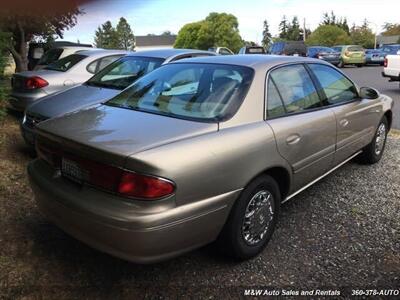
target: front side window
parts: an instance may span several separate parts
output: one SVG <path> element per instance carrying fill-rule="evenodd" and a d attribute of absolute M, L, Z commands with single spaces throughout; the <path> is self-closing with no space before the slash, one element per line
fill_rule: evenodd
<path fill-rule="evenodd" d="M 273 70 L 270 74 L 270 79 L 275 85 L 277 91 L 283 103 L 286 113 L 295 113 L 304 111 L 322 106 L 319 96 L 313 83 L 307 71 L 303 65 L 289 65 Z M 268 95 L 268 110 L 270 105 Z M 274 100 L 270 102 L 278 102 Z"/>
<path fill-rule="evenodd" d="M 161 66 L 164 60 L 160 58 L 152 58 L 136 56 L 128 56 L 120 59 L 110 64 L 90 79 L 87 83 L 89 85 L 108 88 L 121 90 L 124 89 L 133 83 L 137 79 Z"/>
<path fill-rule="evenodd" d="M 187 63 L 178 63 L 166 65 L 136 81 L 133 85 L 106 103 L 108 105 L 184 119 L 191 119 L 200 121 L 215 122 L 221 121 L 232 117 L 240 106 L 252 81 L 254 72 L 251 68 L 231 65 Z"/>
<path fill-rule="evenodd" d="M 75 65 L 87 57 L 87 56 L 79 54 L 74 54 L 67 56 L 55 62 L 48 65 L 45 69 L 50 70 L 65 72 L 69 70 Z"/>
<path fill-rule="evenodd" d="M 345 102 L 352 101 L 353 99 L 358 97 L 357 89 L 352 82 L 339 72 L 332 68 L 332 67 L 319 64 L 309 64 L 310 68 L 315 75 L 321 86 L 325 94 L 326 98 L 322 100 L 325 105 L 332 105 Z"/>

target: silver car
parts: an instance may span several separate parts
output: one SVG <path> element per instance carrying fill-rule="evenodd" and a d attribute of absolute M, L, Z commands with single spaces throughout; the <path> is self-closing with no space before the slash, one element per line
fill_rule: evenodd
<path fill-rule="evenodd" d="M 320 60 L 296 57 L 264 55 L 244 55 L 186 59 L 165 65 L 143 77 L 105 104 L 40 123 L 38 127 L 37 151 L 40 157 L 28 165 L 28 172 L 37 203 L 44 214 L 66 232 L 97 249 L 134 262 L 149 263 L 169 258 L 215 241 L 226 254 L 238 259 L 248 259 L 260 253 L 268 243 L 274 230 L 281 204 L 356 156 L 363 162 L 370 164 L 378 162 L 384 152 L 386 137 L 392 122 L 393 100 L 371 88 L 358 88 L 347 76 L 330 64 Z"/>
<path fill-rule="evenodd" d="M 33 71 L 27 71 L 19 73 L 13 75 L 12 80 L 12 89 L 9 101 L 14 110 L 23 111 L 31 104 L 39 99 L 56 92 L 62 91 L 76 85 L 83 83 L 104 67 L 129 52 L 120 50 L 109 50 L 98 49 L 83 51 L 67 56 L 50 64 L 41 70 Z"/>
<path fill-rule="evenodd" d="M 134 81 L 164 64 L 185 58 L 204 56 L 210 56 L 217 55 L 213 52 L 189 49 L 163 49 L 135 52 L 123 57 L 109 65 L 94 76 L 84 83 L 63 91 L 48 96 L 41 99 L 27 108 L 21 126 L 21 132 L 24 139 L 29 146 L 34 145 L 34 130 L 36 125 L 42 121 L 51 118 L 75 111 L 93 105 L 101 103 L 111 98 L 133 83 Z"/>

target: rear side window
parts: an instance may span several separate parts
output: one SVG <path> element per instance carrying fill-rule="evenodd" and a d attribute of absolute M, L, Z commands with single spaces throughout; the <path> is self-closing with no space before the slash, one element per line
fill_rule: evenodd
<path fill-rule="evenodd" d="M 268 101 L 267 112 L 267 116 L 271 118 L 278 117 L 284 115 L 286 111 L 285 110 L 282 100 L 279 94 L 275 84 L 271 78 L 269 78 L 268 83 L 267 89 Z"/>
<path fill-rule="evenodd" d="M 65 72 L 72 68 L 75 65 L 87 57 L 87 56 L 79 54 L 73 54 L 68 56 L 67 56 L 47 66 L 45 69 L 63 72 Z"/>
<path fill-rule="evenodd" d="M 322 106 L 319 96 L 313 83 L 307 71 L 303 65 L 290 65 L 275 70 L 270 73 L 270 77 L 271 81 L 267 84 L 269 85 L 273 83 L 282 101 L 286 113 L 295 113 L 304 111 Z M 267 105 L 267 110 L 272 112 L 279 111 L 276 107 L 277 100 L 273 99 L 270 101 L 268 94 Z M 273 97 L 276 97 L 276 94 L 272 93 Z M 268 85 L 268 91 L 270 88 Z M 273 87 L 271 87 L 272 91 Z"/>
<path fill-rule="evenodd" d="M 331 105 L 348 102 L 359 96 L 356 89 L 352 82 L 340 73 L 334 69 L 328 66 L 317 64 L 309 64 L 310 68 L 315 75 L 321 86 L 324 92 L 326 97 L 322 102 L 326 105 Z"/>
<path fill-rule="evenodd" d="M 61 48 L 55 48 L 48 50 L 41 58 L 38 62 L 38 65 L 47 65 L 52 63 L 58 60 L 62 53 L 63 53 L 63 49 Z"/>
<path fill-rule="evenodd" d="M 87 66 L 87 71 L 90 73 L 94 74 L 98 72 L 103 69 L 111 63 L 115 61 L 123 55 L 113 55 L 115 56 L 110 56 L 104 57 L 95 61 L 91 63 Z"/>

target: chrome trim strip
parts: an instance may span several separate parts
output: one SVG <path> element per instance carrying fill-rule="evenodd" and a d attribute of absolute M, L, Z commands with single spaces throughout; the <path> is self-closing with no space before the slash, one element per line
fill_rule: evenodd
<path fill-rule="evenodd" d="M 355 157 L 361 153 L 362 151 L 360 150 L 348 158 L 344 161 L 333 168 L 314 180 L 309 183 L 303 187 L 285 198 L 282 202 L 283 203 L 284 203 L 303 191 L 317 182 L 337 169 Z"/>

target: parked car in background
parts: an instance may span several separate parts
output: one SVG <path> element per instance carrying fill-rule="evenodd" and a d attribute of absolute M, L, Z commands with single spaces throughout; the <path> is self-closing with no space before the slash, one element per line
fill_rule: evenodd
<path fill-rule="evenodd" d="M 365 49 L 358 45 L 338 45 L 331 48 L 334 50 L 341 53 L 340 60 L 338 66 L 339 67 L 343 67 L 346 65 L 354 65 L 358 67 L 362 67 L 366 63 L 365 54 Z"/>
<path fill-rule="evenodd" d="M 386 55 L 396 55 L 400 49 L 400 44 L 394 44 L 390 45 L 385 45 L 380 48 L 385 55 L 386 58 Z"/>
<path fill-rule="evenodd" d="M 244 46 L 246 47 L 242 47 L 239 51 L 238 54 L 266 54 L 266 52 L 264 48 L 260 46 Z"/>
<path fill-rule="evenodd" d="M 365 54 L 366 64 L 374 64 L 383 65 L 384 63 L 384 61 L 385 55 L 383 51 L 379 49 L 365 49 Z"/>
<path fill-rule="evenodd" d="M 371 164 L 379 161 L 384 152 L 386 137 L 391 125 L 393 100 L 371 88 L 358 88 L 349 78 L 327 62 L 306 58 L 264 55 L 231 55 L 187 59 L 165 65 L 139 79 L 132 85 L 104 104 L 43 122 L 38 127 L 36 148 L 39 157 L 28 165 L 28 173 L 38 206 L 49 219 L 68 233 L 97 249 L 134 262 L 150 263 L 176 256 L 209 243 L 215 240 L 225 253 L 237 259 L 249 259 L 263 251 L 271 237 L 278 219 L 280 205 L 359 154 L 362 162 Z"/>
<path fill-rule="evenodd" d="M 90 106 L 101 103 L 111 98 L 130 85 L 136 80 L 164 64 L 186 58 L 205 56 L 215 56 L 215 53 L 206 51 L 187 49 L 164 49 L 160 50 L 141 51 L 132 53 L 117 60 L 106 67 L 84 83 L 58 93 L 43 98 L 27 108 L 21 124 L 21 132 L 24 139 L 28 146 L 33 146 L 35 141 L 35 127 L 42 121 L 81 109 Z"/>
<path fill-rule="evenodd" d="M 84 44 L 76 43 L 65 41 L 56 41 L 48 44 L 46 43 L 37 43 L 33 42 L 29 43 L 28 56 L 28 70 L 37 70 L 42 69 L 49 64 L 54 62 L 57 60 L 82 50 L 90 50 L 93 46 L 89 44 Z"/>
<path fill-rule="evenodd" d="M 338 65 L 340 60 L 340 52 L 335 51 L 331 48 L 322 46 L 313 46 L 307 48 L 307 55 L 308 57 L 320 59 L 328 62 L 334 65 Z"/>
<path fill-rule="evenodd" d="M 382 74 L 383 77 L 389 78 L 390 83 L 391 82 L 396 81 L 400 81 L 400 50 L 399 50 L 397 55 L 387 55 L 384 60 L 384 68 Z M 400 83 L 399 82 L 399 85 L 400 87 Z"/>
<path fill-rule="evenodd" d="M 208 51 L 218 53 L 216 54 L 223 55 L 231 55 L 235 54 L 228 48 L 224 47 L 212 47 L 208 49 Z"/>
<path fill-rule="evenodd" d="M 307 48 L 303 41 L 282 41 L 280 42 L 276 42 L 271 45 L 268 51 L 268 54 L 278 55 L 299 56 L 306 57 L 307 55 Z"/>
<path fill-rule="evenodd" d="M 65 90 L 73 86 L 83 83 L 104 67 L 122 56 L 126 55 L 129 51 L 115 50 L 85 50 L 65 57 L 52 63 L 41 70 L 35 71 L 27 71 L 19 73 L 13 75 L 11 82 L 12 89 L 9 100 L 12 107 L 16 110 L 23 111 L 31 104 L 40 99 L 53 93 Z"/>

